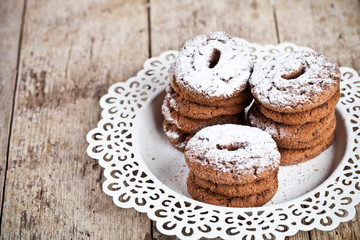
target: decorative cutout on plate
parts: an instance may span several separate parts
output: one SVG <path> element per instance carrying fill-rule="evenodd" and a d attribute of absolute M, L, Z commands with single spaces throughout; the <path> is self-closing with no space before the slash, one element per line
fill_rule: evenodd
<path fill-rule="evenodd" d="M 354 206 L 360 202 L 360 158 L 359 154 L 360 130 L 360 79 L 358 73 L 350 68 L 342 67 L 341 97 L 337 109 L 343 118 L 346 132 L 347 148 L 343 158 L 331 176 L 317 188 L 305 195 L 293 200 L 276 205 L 253 208 L 226 208 L 204 204 L 188 198 L 172 190 L 161 183 L 148 169 L 141 156 L 135 137 L 136 132 L 133 126 L 138 112 L 163 90 L 168 82 L 167 71 L 177 55 L 177 51 L 168 51 L 163 53 L 158 57 L 151 58 L 144 63 L 144 67 L 137 75 L 126 82 L 116 83 L 110 87 L 108 93 L 101 98 L 102 118 L 99 122 L 97 127 L 88 133 L 87 138 L 89 145 L 87 151 L 88 155 L 97 160 L 104 169 L 106 180 L 103 185 L 104 192 L 113 198 L 115 204 L 120 207 L 127 208 L 133 207 L 140 212 L 146 212 L 151 219 L 156 221 L 157 227 L 163 234 L 174 235 L 184 239 L 194 239 L 202 237 L 213 237 L 218 236 L 228 239 L 270 239 L 274 238 L 281 239 L 294 234 L 300 230 L 310 230 L 316 227 L 321 230 L 330 230 L 336 228 L 340 222 L 349 221 L 355 214 Z M 276 46 L 268 45 L 250 44 L 255 61 L 268 58 L 275 54 L 310 48 L 300 47 L 290 43 L 283 43 Z"/>

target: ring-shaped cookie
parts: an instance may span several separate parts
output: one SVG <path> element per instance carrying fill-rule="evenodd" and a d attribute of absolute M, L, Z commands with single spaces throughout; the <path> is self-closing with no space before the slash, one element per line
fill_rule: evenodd
<path fill-rule="evenodd" d="M 170 69 L 170 74 L 175 76 L 180 96 L 184 92 L 190 95 L 200 103 L 208 103 L 238 96 L 248 86 L 248 82 L 253 66 L 250 50 L 246 41 L 236 37 L 232 37 L 223 32 L 215 32 L 198 36 L 184 44 L 177 57 L 174 66 Z"/>
<path fill-rule="evenodd" d="M 190 170 L 197 176 L 203 179 L 222 184 L 245 184 L 267 177 L 275 171 L 278 171 L 280 160 L 280 153 L 278 152 L 276 144 L 269 134 L 257 128 L 242 125 L 227 124 L 223 125 L 217 125 L 205 128 L 196 133 L 188 142 L 185 148 L 185 160 Z"/>
<path fill-rule="evenodd" d="M 340 71 L 337 65 L 332 62 L 322 54 L 310 51 L 298 51 L 300 52 L 285 53 L 263 61 L 255 66 L 249 82 L 251 87 L 252 94 L 257 100 L 261 104 L 274 111 L 290 113 L 304 111 L 319 106 L 328 100 L 339 89 L 340 77 Z"/>

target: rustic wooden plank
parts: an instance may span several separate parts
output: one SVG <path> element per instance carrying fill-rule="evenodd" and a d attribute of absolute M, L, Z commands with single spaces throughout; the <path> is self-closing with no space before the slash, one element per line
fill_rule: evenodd
<path fill-rule="evenodd" d="M 309 234 L 309 232 L 301 231 L 297 232 L 295 235 L 287 237 L 286 236 L 286 240 L 308 240 L 310 239 Z"/>
<path fill-rule="evenodd" d="M 335 60 L 341 66 L 349 66 L 355 68 L 358 72 L 360 69 L 360 63 L 358 60 L 360 56 L 360 2 L 355 0 L 348 0 L 340 1 L 329 0 L 325 1 L 310 1 L 310 6 L 314 23 L 314 32 L 316 36 L 316 48 Z"/>
<path fill-rule="evenodd" d="M 337 1 L 328 0 L 326 1 L 300 1 L 302 0 L 290 1 L 276 0 L 275 5 L 280 41 L 288 41 L 304 46 L 309 46 L 325 54 L 342 66 L 348 66 L 360 71 L 360 63 L 358 60 L 360 56 L 360 2 L 355 0 Z M 360 239 L 360 215 L 359 206 L 357 206 L 357 213 L 355 218 L 351 221 L 339 225 L 335 230 L 327 232 L 316 230 L 310 232 L 311 239 Z M 297 22 L 296 19 L 302 19 Z"/>
<path fill-rule="evenodd" d="M 148 56 L 148 33 L 146 0 L 131 1 L 91 0 L 68 1 L 28 0 L 26 12 L 17 91 L 10 144 L 9 167 L 6 182 L 2 228 L 2 239 L 151 239 L 150 221 L 145 214 L 141 214 L 132 209 L 126 210 L 116 207 L 110 198 L 103 193 L 101 187 L 103 180 L 102 170 L 97 163 L 86 155 L 87 144 L 85 137 L 88 131 L 95 127 L 100 117 L 99 99 L 107 90 L 110 85 L 118 81 L 123 81 L 137 73 Z"/>
<path fill-rule="evenodd" d="M 173 49 L 180 49 L 184 42 L 198 35 L 214 31 L 222 30 L 232 35 L 244 38 L 251 42 L 255 42 L 265 44 L 277 44 L 276 29 L 272 7 L 270 1 L 254 1 L 250 0 L 244 1 L 235 1 L 237 0 L 225 1 L 209 0 L 193 1 L 189 0 L 183 1 L 172 0 L 164 2 L 157 0 L 151 0 L 150 10 L 151 38 L 151 51 L 153 55 L 157 55 L 166 50 Z M 167 239 L 178 239 L 173 236 L 166 236 L 162 234 L 153 227 L 153 233 L 154 239 L 164 240 Z"/>
<path fill-rule="evenodd" d="M 292 1 L 276 0 L 275 3 L 276 14 L 278 21 L 279 36 L 281 42 L 287 41 L 297 43 L 295 44 L 311 47 L 318 51 L 323 53 L 338 63 L 342 66 L 351 66 L 359 71 L 360 67 L 360 62 L 357 60 L 360 55 L 360 5 L 359 1 L 354 0 L 336 1 L 332 0 L 322 1 L 304 1 L 298 0 Z M 296 21 L 298 19 L 302 20 Z"/>
<path fill-rule="evenodd" d="M 19 44 L 20 44 L 20 36 L 23 10 L 24 6 L 24 1 L 3 0 L 0 5 L 0 133 L 0 197 L 1 205 L 2 207 L 3 189 L 6 173 L 6 166 L 8 147 L 8 143 L 10 126 L 12 110 L 17 68 Z"/>
<path fill-rule="evenodd" d="M 303 46 L 308 46 L 314 48 L 316 47 L 315 42 L 315 35 L 313 34 L 314 28 L 313 24 L 313 20 L 311 16 L 311 9 L 309 6 L 308 1 L 298 0 L 291 1 L 279 0 L 274 0 L 274 6 L 275 12 L 278 22 L 278 26 L 279 38 L 280 42 L 291 42 Z"/>
<path fill-rule="evenodd" d="M 218 1 L 214 0 L 210 1 L 203 0 L 199 1 L 190 1 L 192 0 L 180 1 L 172 0 L 165 3 L 158 0 L 151 0 L 151 43 L 153 55 L 157 55 L 166 50 L 173 49 L 179 49 L 184 42 L 198 35 L 214 31 L 222 30 L 232 35 L 244 38 L 251 42 L 256 42 L 262 44 L 273 44 L 277 43 L 276 31 L 272 8 L 270 1 L 256 1 L 252 0 L 240 1 L 233 0 L 229 1 Z"/>

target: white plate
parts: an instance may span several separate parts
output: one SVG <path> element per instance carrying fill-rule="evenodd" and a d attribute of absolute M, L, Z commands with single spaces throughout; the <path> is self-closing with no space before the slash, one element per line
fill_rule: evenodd
<path fill-rule="evenodd" d="M 342 67 L 341 98 L 336 108 L 337 125 L 336 130 L 336 140 L 332 146 L 315 159 L 293 166 L 281 167 L 279 173 L 279 188 L 274 198 L 263 207 L 249 208 L 228 208 L 205 204 L 191 199 L 186 191 L 186 179 L 188 172 L 182 153 L 172 147 L 162 131 L 162 117 L 160 108 L 164 95 L 164 90 L 168 82 L 167 71 L 177 52 L 168 50 L 159 56 L 146 61 L 142 70 L 134 77 L 125 82 L 115 84 L 109 88 L 109 92 L 101 98 L 102 116 L 97 128 L 90 131 L 87 136 L 89 144 L 87 151 L 89 156 L 98 160 L 103 169 L 106 180 L 103 185 L 104 192 L 112 197 L 117 206 L 125 208 L 133 207 L 140 212 L 146 212 L 151 219 L 156 221 L 157 229 L 166 235 L 175 235 L 183 239 L 196 239 L 202 237 L 220 237 L 228 239 L 241 239 L 245 237 L 258 239 L 273 237 L 280 240 L 301 230 L 310 230 L 316 228 L 323 230 L 332 230 L 341 222 L 350 220 L 355 214 L 355 206 L 360 200 L 359 166 L 360 116 L 360 79 L 356 71 L 350 68 Z M 263 59 L 279 53 L 309 48 L 299 47 L 290 43 L 284 43 L 276 46 L 251 44 L 255 60 Z"/>

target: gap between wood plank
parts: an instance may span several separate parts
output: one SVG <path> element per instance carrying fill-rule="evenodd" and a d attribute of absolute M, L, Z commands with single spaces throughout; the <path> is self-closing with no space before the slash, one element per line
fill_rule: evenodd
<path fill-rule="evenodd" d="M 19 40 L 17 56 L 16 71 L 14 86 L 12 104 L 10 118 L 8 141 L 6 157 L 5 167 L 3 189 L 3 193 L 1 201 L 0 220 L 0 237 L 2 234 L 2 229 L 3 211 L 5 196 L 6 184 L 7 174 L 9 162 L 10 148 L 10 144 L 12 129 L 13 119 L 15 107 L 16 95 L 18 82 L 19 74 L 20 62 L 21 50 L 23 34 L 24 25 L 26 10 L 27 4 L 27 0 L 24 0 L 23 9 L 21 18 L 21 22 Z"/>
<path fill-rule="evenodd" d="M 153 220 L 149 219 L 150 221 L 150 229 L 151 227 L 150 232 L 150 236 L 152 240 L 154 240 L 153 232 L 153 228 L 155 223 Z"/>
<path fill-rule="evenodd" d="M 151 40 L 151 7 L 150 9 L 151 4 L 150 0 L 147 0 L 147 11 L 148 27 L 148 34 L 149 50 L 149 58 L 153 57 L 152 56 L 152 51 L 151 47 L 152 49 Z"/>
<path fill-rule="evenodd" d="M 147 4 L 146 5 L 147 9 L 147 13 L 148 29 L 148 45 L 149 43 L 148 52 L 149 58 L 153 57 L 152 56 L 152 52 L 151 37 L 151 4 L 150 0 L 147 0 Z M 152 240 L 154 239 L 153 232 L 153 227 L 155 223 L 154 221 L 149 218 L 150 224 L 150 236 Z"/>
<path fill-rule="evenodd" d="M 272 6 L 274 20 L 276 33 L 277 41 L 279 45 L 280 42 L 279 32 L 277 18 L 276 13 L 276 9 L 275 2 L 274 0 L 270 0 L 270 2 Z"/>

